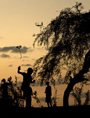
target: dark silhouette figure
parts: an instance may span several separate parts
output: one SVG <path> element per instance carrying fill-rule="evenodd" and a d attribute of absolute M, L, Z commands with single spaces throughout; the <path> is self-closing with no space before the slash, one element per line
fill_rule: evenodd
<path fill-rule="evenodd" d="M 30 87 L 30 83 L 34 83 L 35 81 L 36 80 L 32 80 L 31 73 L 32 75 L 33 69 L 32 68 L 28 68 L 27 73 L 21 72 L 20 71 L 20 65 L 18 68 L 18 73 L 22 75 L 23 76 L 23 80 L 21 88 L 23 92 L 23 97 L 26 98 L 26 107 L 31 107 L 31 102 L 32 88 Z"/>
<path fill-rule="evenodd" d="M 33 88 L 29 87 L 26 95 L 26 107 L 29 108 L 31 107 L 31 101 L 32 89 Z"/>
<path fill-rule="evenodd" d="M 51 98 L 52 94 L 51 89 L 51 85 L 50 87 L 49 82 L 46 82 L 46 84 L 47 86 L 45 91 L 46 95 L 46 101 L 49 108 L 51 106 L 52 108 Z"/>
<path fill-rule="evenodd" d="M 2 95 L 2 103 L 5 105 L 9 104 L 8 103 L 8 84 L 5 79 L 2 79 L 1 82 Z"/>

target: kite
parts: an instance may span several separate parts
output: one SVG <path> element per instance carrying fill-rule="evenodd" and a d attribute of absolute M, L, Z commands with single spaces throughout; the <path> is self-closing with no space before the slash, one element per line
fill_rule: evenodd
<path fill-rule="evenodd" d="M 39 23 L 37 22 L 34 24 L 38 27 L 40 27 L 40 32 L 43 26 L 44 28 L 43 23 L 44 22 Z M 35 32 L 32 36 L 34 37 L 38 35 L 39 34 L 35 34 Z"/>
<path fill-rule="evenodd" d="M 20 55 L 20 60 L 22 58 L 21 49 L 22 46 L 20 45 L 15 47 L 18 49 L 19 49 Z"/>
<path fill-rule="evenodd" d="M 43 22 L 40 23 L 42 24 L 36 23 L 34 24 L 38 27 L 40 27 L 40 32 L 43 26 Z"/>
<path fill-rule="evenodd" d="M 36 23 L 35 24 L 36 26 L 41 27 L 43 26 L 43 22 L 40 23 L 42 24 Z"/>

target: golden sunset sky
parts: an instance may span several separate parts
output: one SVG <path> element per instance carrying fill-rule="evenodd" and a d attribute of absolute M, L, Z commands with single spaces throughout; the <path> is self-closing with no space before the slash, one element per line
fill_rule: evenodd
<path fill-rule="evenodd" d="M 60 11 L 65 8 L 74 6 L 75 4 L 75 2 L 82 2 L 84 7 L 84 11 L 89 11 L 90 7 L 90 0 L 0 0 L 0 81 L 2 78 L 6 78 L 6 79 L 10 76 L 12 76 L 14 81 L 14 79 L 15 75 L 21 78 L 21 77 L 18 73 L 17 75 L 17 70 L 18 66 L 21 66 L 21 71 L 25 71 L 28 67 L 32 67 L 36 59 L 46 54 L 47 51 L 43 48 L 39 47 L 33 48 L 33 45 L 32 45 L 35 38 L 34 36 L 33 38 L 33 33 L 38 34 L 40 30 L 40 28 L 36 26 L 35 25 L 36 22 L 39 23 L 43 22 L 43 26 L 45 26 L 53 19 L 57 16 L 58 16 Z M 19 45 L 22 45 L 22 57 L 20 60 L 20 53 L 18 53 L 19 49 L 17 49 L 14 47 Z"/>

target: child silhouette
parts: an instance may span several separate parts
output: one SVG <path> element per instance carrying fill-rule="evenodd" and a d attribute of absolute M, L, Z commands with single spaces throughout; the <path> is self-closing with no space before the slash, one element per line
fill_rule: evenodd
<path fill-rule="evenodd" d="M 50 87 L 49 82 L 46 82 L 47 87 L 46 87 L 45 91 L 46 95 L 46 101 L 49 108 L 51 106 L 52 108 L 51 98 L 52 94 L 51 89 L 51 85 Z"/>

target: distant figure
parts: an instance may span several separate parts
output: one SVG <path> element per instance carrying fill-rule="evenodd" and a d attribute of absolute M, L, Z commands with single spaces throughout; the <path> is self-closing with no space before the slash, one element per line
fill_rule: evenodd
<path fill-rule="evenodd" d="M 26 107 L 31 107 L 31 100 L 32 88 L 30 87 L 30 83 L 34 83 L 35 81 L 36 80 L 32 80 L 31 73 L 32 75 L 33 69 L 32 68 L 28 68 L 27 73 L 23 72 L 20 72 L 20 65 L 18 68 L 18 73 L 22 75 L 23 76 L 23 80 L 21 88 L 23 92 L 23 97 L 26 98 Z M 29 103 L 29 104 L 28 105 L 28 103 Z"/>
<path fill-rule="evenodd" d="M 5 105 L 9 104 L 8 103 L 8 84 L 5 79 L 2 79 L 1 82 L 2 95 L 2 103 Z"/>
<path fill-rule="evenodd" d="M 51 90 L 51 86 L 49 86 L 49 82 L 46 82 L 47 87 L 46 87 L 45 91 L 46 95 L 46 101 L 49 108 L 51 106 L 52 108 L 51 98 L 52 94 Z"/>

